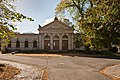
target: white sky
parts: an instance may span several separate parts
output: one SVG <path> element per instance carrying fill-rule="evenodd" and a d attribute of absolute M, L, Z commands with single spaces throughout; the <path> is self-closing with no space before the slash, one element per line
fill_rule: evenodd
<path fill-rule="evenodd" d="M 17 31 L 21 33 L 30 32 L 38 33 L 37 28 L 38 30 L 38 25 L 40 24 L 42 26 L 52 21 L 53 21 L 53 20 L 55 16 L 55 9 L 57 5 L 60 1 L 61 0 L 18 0 L 18 1 L 14 3 L 16 7 L 16 11 L 21 13 L 25 15 L 26 16 L 30 17 L 34 19 L 34 21 L 32 22 L 25 20 L 22 22 L 18 22 L 14 24 L 17 24 L 17 29 L 18 27 Z"/>

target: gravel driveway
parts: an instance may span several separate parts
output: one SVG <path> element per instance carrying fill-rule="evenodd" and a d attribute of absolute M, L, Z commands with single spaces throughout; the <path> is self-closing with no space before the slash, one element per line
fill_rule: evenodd
<path fill-rule="evenodd" d="M 99 71 L 107 66 L 115 65 L 116 64 L 120 64 L 120 60 L 118 59 L 112 59 L 100 58 L 84 57 L 80 57 L 76 56 L 72 57 L 71 56 L 55 57 L 26 57 L 10 55 L 1 55 L 0 58 L 1 60 L 5 60 L 18 62 L 32 65 L 36 65 L 40 67 L 41 68 L 48 67 L 49 76 L 49 80 L 112 80 L 111 78 L 107 76 L 100 73 Z"/>
<path fill-rule="evenodd" d="M 41 80 L 41 79 L 42 75 L 41 77 L 42 72 L 43 71 L 39 68 L 35 66 L 25 65 L 27 64 L 22 64 L 14 62 L 4 61 L 0 60 L 0 63 L 5 64 L 9 64 L 10 65 L 18 68 L 22 70 L 21 71 L 20 74 L 16 75 L 12 80 Z"/>

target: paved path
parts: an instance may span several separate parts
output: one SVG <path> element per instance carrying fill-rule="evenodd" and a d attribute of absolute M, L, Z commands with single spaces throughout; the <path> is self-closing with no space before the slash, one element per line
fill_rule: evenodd
<path fill-rule="evenodd" d="M 110 59 L 96 58 L 80 57 L 75 56 L 73 57 L 69 56 L 59 57 L 23 57 L 11 55 L 0 55 L 0 59 L 2 60 L 6 60 L 18 62 L 32 65 L 36 65 L 40 67 L 41 68 L 48 67 L 49 75 L 49 80 L 112 80 L 112 79 L 100 73 L 99 74 L 99 70 L 107 66 L 115 65 L 116 64 L 120 64 L 120 60 L 116 59 Z"/>

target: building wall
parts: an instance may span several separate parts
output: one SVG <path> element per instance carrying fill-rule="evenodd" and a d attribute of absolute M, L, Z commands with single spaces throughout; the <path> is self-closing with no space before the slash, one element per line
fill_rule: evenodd
<path fill-rule="evenodd" d="M 54 33 L 50 34 L 46 33 L 48 34 L 35 34 L 37 35 L 33 34 L 35 35 L 31 34 L 26 35 L 28 34 L 21 34 L 17 35 L 17 37 L 16 38 L 12 38 L 10 39 L 11 43 L 11 47 L 6 46 L 7 49 L 12 50 L 44 50 L 45 49 L 44 42 L 46 40 L 45 37 L 47 35 L 51 36 L 50 37 L 49 41 L 50 39 L 50 50 L 54 50 L 53 47 L 54 44 L 53 41 L 54 40 L 57 40 L 53 38 L 55 37 L 54 36 L 56 35 L 59 36 L 59 38 L 60 39 L 56 39 L 60 41 L 59 42 L 59 50 L 62 50 L 62 40 L 64 40 L 62 37 L 65 35 L 69 38 L 65 40 L 68 40 L 68 50 L 72 50 L 73 48 L 73 44 L 74 46 L 73 41 L 73 34 L 66 34 L 62 33 L 64 34 L 60 33 L 58 34 Z M 37 48 L 34 48 L 33 45 L 33 41 L 37 41 Z M 18 49 L 16 46 L 16 41 L 20 41 L 20 46 Z M 25 48 L 25 41 L 28 41 L 28 48 Z"/>
<path fill-rule="evenodd" d="M 72 50 L 73 48 L 73 35 L 71 34 L 63 34 L 65 33 L 61 34 L 63 33 L 55 34 L 57 33 L 53 33 L 51 34 L 48 33 L 41 35 L 41 41 L 42 45 L 41 43 L 42 46 L 41 46 L 43 50 L 45 49 L 44 46 L 44 42 L 46 39 L 45 40 L 45 36 L 49 35 L 48 36 L 51 38 L 46 40 L 51 40 L 50 41 L 50 49 L 53 50 L 55 49 L 53 49 L 54 43 L 52 42 L 57 39 L 55 39 L 54 40 L 54 36 L 56 36 L 56 34 L 59 38 L 57 40 L 59 41 L 59 50 L 62 50 L 62 42 L 63 38 L 61 38 L 65 35 L 69 36 L 68 37 L 67 41 L 68 39 L 68 50 Z"/>
<path fill-rule="evenodd" d="M 35 50 L 40 49 L 39 46 L 40 46 L 39 43 L 40 43 L 39 40 L 39 35 L 37 34 L 20 34 L 16 35 L 16 38 L 12 38 L 10 39 L 11 43 L 11 47 L 8 47 L 7 45 L 7 49 L 14 50 Z M 37 47 L 35 48 L 33 48 L 33 41 L 37 41 Z M 17 48 L 16 45 L 16 41 L 20 41 L 20 48 Z M 28 48 L 25 48 L 25 41 L 28 41 Z"/>
<path fill-rule="evenodd" d="M 63 46 L 65 50 L 65 48 L 64 46 L 68 47 L 66 49 L 67 50 L 73 50 L 74 48 L 74 43 L 73 45 L 74 40 L 73 37 L 74 39 L 73 35 L 74 35 L 72 28 L 65 24 L 59 21 L 57 20 L 59 19 L 54 18 L 56 19 L 52 22 L 42 27 L 39 27 L 38 32 L 39 30 L 39 34 L 17 34 L 17 37 L 16 38 L 12 38 L 11 41 L 11 47 L 7 47 L 9 46 L 5 47 L 10 50 L 45 50 L 46 47 L 50 47 L 50 50 L 54 50 L 56 46 L 59 47 L 59 50 L 63 50 Z M 20 42 L 20 48 L 16 48 L 16 41 L 19 40 Z M 33 41 L 36 40 L 37 42 L 37 48 L 33 48 Z M 25 48 L 25 43 L 26 39 L 29 43 L 29 47 L 27 48 Z M 46 42 L 47 39 L 45 37 L 46 36 L 48 35 L 50 38 L 48 39 L 50 42 Z M 55 37 L 57 34 L 57 38 L 58 36 L 56 43 L 55 40 L 57 39 L 54 39 L 54 35 Z M 56 45 L 59 44 L 59 46 Z"/>

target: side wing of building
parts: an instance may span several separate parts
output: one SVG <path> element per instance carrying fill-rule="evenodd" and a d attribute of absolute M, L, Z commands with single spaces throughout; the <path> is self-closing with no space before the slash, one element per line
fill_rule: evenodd
<path fill-rule="evenodd" d="M 39 39 L 39 35 L 37 34 L 17 34 L 15 38 L 11 38 L 10 41 L 10 43 L 6 46 L 6 50 L 12 50 L 10 51 L 21 50 L 36 50 L 40 49 L 39 46 L 39 42 L 40 44 Z"/>

